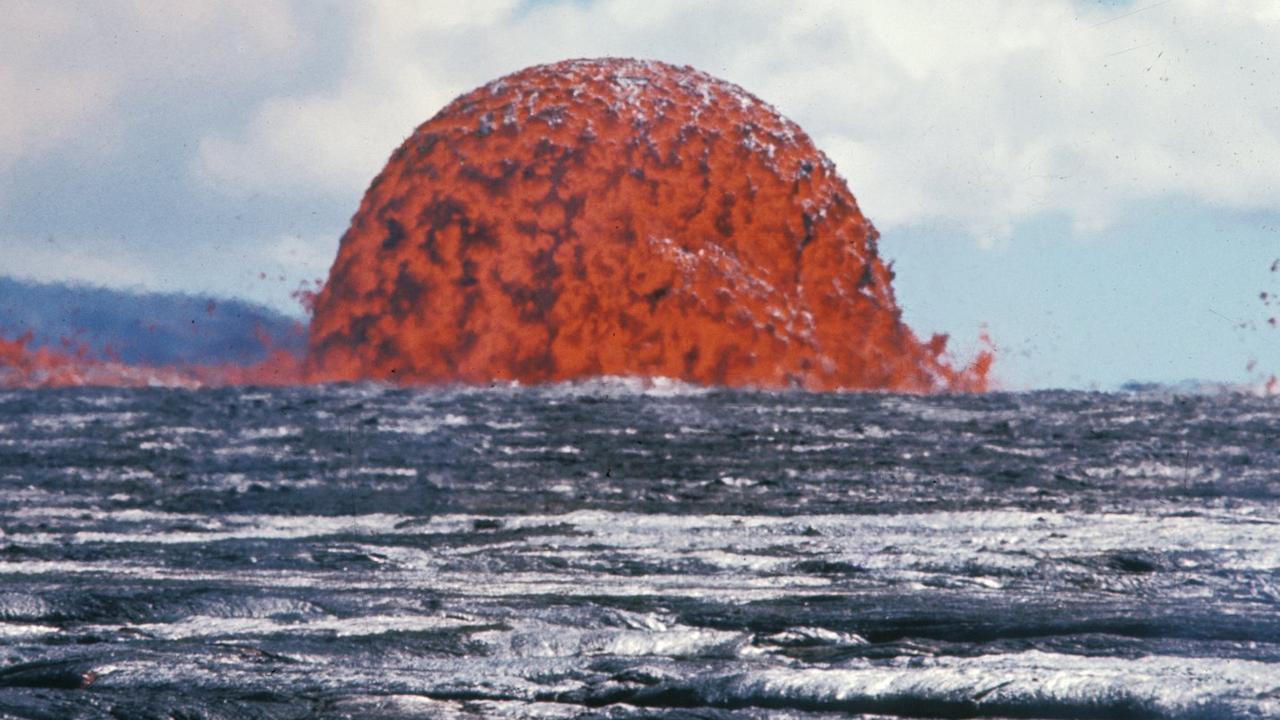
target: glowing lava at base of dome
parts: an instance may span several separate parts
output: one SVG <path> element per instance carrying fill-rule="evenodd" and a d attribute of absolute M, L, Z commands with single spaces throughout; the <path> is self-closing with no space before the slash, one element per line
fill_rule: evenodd
<path fill-rule="evenodd" d="M 668 377 L 702 384 L 806 389 L 983 390 L 992 355 L 984 353 L 969 367 L 956 370 L 943 359 L 945 336 L 921 342 L 901 320 L 890 285 L 892 273 L 877 255 L 877 234 L 831 163 L 796 125 L 741 88 L 688 67 L 629 59 L 571 60 L 519 71 L 459 97 L 413 133 L 374 180 L 344 237 L 326 286 L 316 299 L 310 334 L 308 375 L 316 380 L 391 380 L 409 384 L 505 381 L 537 383 L 606 375 Z"/>
<path fill-rule="evenodd" d="M 63 348 L 33 347 L 31 332 L 15 339 L 0 338 L 0 388 L 71 387 L 94 386 L 129 387 L 146 387 L 151 386 L 193 388 L 212 386 L 253 385 L 263 386 L 292 385 L 304 382 L 302 359 L 285 350 L 270 350 L 270 340 L 263 340 L 268 349 L 267 358 L 252 364 L 221 363 L 156 365 L 134 364 L 96 356 L 85 347 L 66 342 Z"/>

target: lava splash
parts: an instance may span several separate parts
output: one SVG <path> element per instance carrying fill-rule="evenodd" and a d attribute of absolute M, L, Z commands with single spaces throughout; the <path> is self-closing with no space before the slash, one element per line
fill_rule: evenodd
<path fill-rule="evenodd" d="M 926 391 L 984 389 L 991 356 L 983 353 L 969 368 L 955 369 L 944 360 L 945 336 L 921 342 L 901 320 L 891 287 L 892 273 L 877 254 L 877 234 L 832 164 L 799 127 L 741 88 L 694 69 L 649 61 L 595 58 L 526 68 L 459 97 L 412 133 L 374 180 L 343 239 L 327 283 L 315 301 L 307 365 L 308 377 L 319 380 L 388 380 L 407 384 L 563 381 L 600 375 L 666 377 L 708 385 Z"/>

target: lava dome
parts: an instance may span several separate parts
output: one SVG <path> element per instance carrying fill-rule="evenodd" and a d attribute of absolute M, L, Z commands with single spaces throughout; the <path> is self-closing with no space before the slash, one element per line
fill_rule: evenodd
<path fill-rule="evenodd" d="M 689 67 L 622 59 L 592 59 L 530 67 L 456 98 L 403 143 L 372 183 L 339 246 L 327 283 L 315 299 L 307 362 L 309 376 L 322 380 L 387 380 L 410 384 L 562 381 L 595 376 L 667 377 L 707 385 L 923 391 L 984 389 L 989 355 L 958 370 L 943 360 L 944 336 L 921 342 L 901 320 L 891 287 L 892 273 L 877 254 L 877 234 L 834 167 L 799 127 L 742 88 Z"/>

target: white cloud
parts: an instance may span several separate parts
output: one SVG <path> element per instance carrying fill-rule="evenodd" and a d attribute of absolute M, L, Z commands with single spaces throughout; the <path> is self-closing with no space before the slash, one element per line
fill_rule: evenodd
<path fill-rule="evenodd" d="M 209 130 L 192 150 L 191 170 L 208 188 L 309 201 L 355 201 L 396 145 L 454 96 L 522 66 L 569 57 L 629 54 L 691 64 L 744 86 L 796 120 L 836 162 L 868 215 L 884 230 L 917 223 L 947 226 L 985 243 L 1007 240 L 1019 222 L 1043 213 L 1062 213 L 1083 234 L 1104 229 L 1137 200 L 1171 195 L 1231 209 L 1280 209 L 1280 74 L 1273 71 L 1280 48 L 1280 12 L 1273 0 L 1185 0 L 1121 7 L 1065 0 L 941 3 L 922 0 L 770 2 L 741 0 L 617 0 L 544 2 L 379 0 L 350 6 L 329 22 L 344 24 L 329 77 L 299 76 L 287 89 L 248 109 L 240 126 Z M 220 83 L 260 83 L 309 41 L 285 0 L 179 4 L 137 0 L 71 13 L 54 4 L 20 2 L 0 42 L 0 93 L 16 110 L 0 118 L 0 176 L 16 157 L 38 154 L 87 127 L 106 133 L 129 114 L 119 105 L 122 89 L 144 82 L 184 80 L 209 93 Z"/>
<path fill-rule="evenodd" d="M 10 238 L 0 241 L 4 258 L 3 275 L 38 282 L 74 282 L 119 289 L 135 289 L 154 285 L 159 277 L 144 257 L 129 252 L 118 245 L 95 241 L 46 238 L 42 240 L 17 240 Z"/>
<path fill-rule="evenodd" d="M 465 46 L 473 35 L 508 27 L 516 4 L 508 0 L 469 2 L 462 0 L 424 4 L 407 0 L 386 0 L 364 4 L 346 70 L 334 88 L 306 95 L 272 98 L 259 107 L 242 133 L 213 133 L 200 140 L 192 171 L 206 182 L 235 194 L 319 192 L 353 200 L 379 170 L 393 149 L 420 124 L 461 91 L 457 80 L 476 73 L 450 51 L 450 45 Z"/>
<path fill-rule="evenodd" d="M 447 91 L 435 89 L 433 81 L 410 67 L 371 68 L 333 93 L 270 99 L 257 111 L 246 130 L 238 139 L 215 133 L 201 139 L 192 169 L 202 180 L 235 194 L 251 193 L 284 194 L 332 191 L 344 198 L 355 198 L 380 169 L 393 149 L 423 120 L 448 100 Z"/>
<path fill-rule="evenodd" d="M 39 154 L 63 141 L 67 136 L 84 128 L 90 119 L 103 111 L 116 89 L 116 84 L 110 76 L 95 67 L 51 67 L 41 52 L 42 45 L 55 44 L 64 39 L 75 22 L 74 15 L 60 8 L 20 3 L 6 9 L 5 25 L 11 30 L 0 34 L 0 97 L 6 98 L 4 113 L 0 111 L 0 174 L 22 157 Z"/>
<path fill-rule="evenodd" d="M 281 63 L 296 52 L 302 40 L 285 0 L 194 0 L 175 3 L 158 0 L 131 0 L 107 3 L 80 3 L 15 0 L 4 5 L 4 21 L 0 28 L 0 97 L 4 97 L 4 111 L 0 113 L 0 180 L 21 160 L 36 160 L 60 148 L 95 159 L 119 150 L 120 135 L 138 117 L 133 100 L 158 94 L 211 93 L 240 83 L 274 63 Z"/>

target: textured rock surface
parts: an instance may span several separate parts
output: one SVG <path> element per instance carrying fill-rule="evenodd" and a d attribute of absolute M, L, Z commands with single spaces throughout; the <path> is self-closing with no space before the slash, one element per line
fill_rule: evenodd
<path fill-rule="evenodd" d="M 958 372 L 939 359 L 945 339 L 922 342 L 901 322 L 890 285 L 892 274 L 876 254 L 876 233 L 831 163 L 798 127 L 743 89 L 690 68 L 651 62 L 609 59 L 569 61 L 522 70 L 462 96 L 412 133 L 373 182 L 344 238 L 325 290 L 317 298 L 310 342 L 310 372 L 318 379 L 392 379 L 409 383 L 510 381 L 539 382 L 602 375 L 666 376 L 701 383 L 805 388 L 982 389 L 987 359 Z"/>

